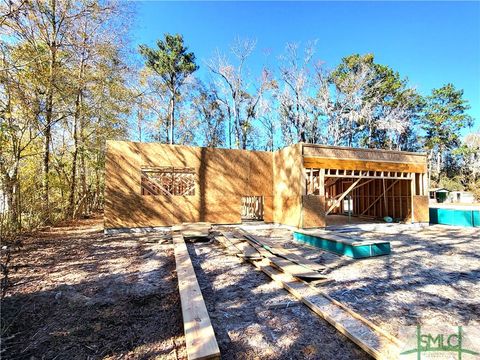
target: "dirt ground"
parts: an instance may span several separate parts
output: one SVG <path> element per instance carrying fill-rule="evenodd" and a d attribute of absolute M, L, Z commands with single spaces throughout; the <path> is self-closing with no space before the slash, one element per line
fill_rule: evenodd
<path fill-rule="evenodd" d="M 226 359 L 369 359 L 365 353 L 325 321 L 314 314 L 305 306 L 287 292 L 271 281 L 269 277 L 251 265 L 232 255 L 227 255 L 222 247 L 216 243 L 210 244 L 196 243 L 188 245 L 190 254 L 205 301 L 222 355 Z"/>
<path fill-rule="evenodd" d="M 329 295 L 346 304 L 365 317 L 397 337 L 402 326 L 447 324 L 456 326 L 465 325 L 480 326 L 480 228 L 457 227 L 440 225 L 434 225 L 421 228 L 414 226 L 398 224 L 355 224 L 338 228 L 340 234 L 353 236 L 371 240 L 378 239 L 391 241 L 392 255 L 356 260 L 326 252 L 312 246 L 304 245 L 293 240 L 292 231 L 281 227 L 264 226 L 260 227 L 250 226 L 248 231 L 268 237 L 282 246 L 298 254 L 327 266 L 325 274 L 336 280 L 322 287 Z"/>
<path fill-rule="evenodd" d="M 151 358 L 171 359 L 186 358 L 179 296 L 172 245 L 160 237 L 163 234 L 107 236 L 103 234 L 102 219 L 96 218 L 42 232 L 22 240 L 23 246 L 13 257 L 12 280 L 15 284 L 2 303 L 2 359 L 128 359 Z"/>
<path fill-rule="evenodd" d="M 15 284 L 2 303 L 3 359 L 186 359 L 186 354 L 173 250 L 170 240 L 161 233 L 137 235 L 127 234 L 108 236 L 102 233 L 101 219 L 93 219 L 41 232 L 23 240 L 23 247 L 14 255 L 12 280 Z M 235 256 L 227 255 L 218 243 L 213 242 L 187 245 L 206 301 L 223 359 L 367 359 L 365 353 L 280 288 L 265 275 Z"/>
<path fill-rule="evenodd" d="M 12 280 L 15 284 L 2 302 L 2 359 L 186 359 L 185 345 L 173 250 L 169 236 L 163 233 L 104 235 L 100 217 L 51 229 L 23 239 L 23 246 L 13 257 Z M 291 230 L 273 226 L 250 226 L 249 231 L 268 237 L 294 252 L 327 265 L 326 273 L 337 281 L 321 287 L 331 295 L 395 335 L 401 326 L 442 322 L 454 324 L 479 324 L 480 292 L 480 229 L 437 226 L 420 229 L 398 225 L 367 230 L 360 223 L 347 229 L 349 233 L 366 238 L 380 238 L 391 241 L 393 255 L 355 261 L 294 242 Z M 358 347 L 276 285 L 264 274 L 235 256 L 229 255 L 216 242 L 187 244 L 222 354 L 223 359 L 361 359 L 368 358 Z"/>

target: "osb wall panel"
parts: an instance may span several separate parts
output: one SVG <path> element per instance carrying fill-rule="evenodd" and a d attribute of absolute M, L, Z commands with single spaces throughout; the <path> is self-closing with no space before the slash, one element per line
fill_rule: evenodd
<path fill-rule="evenodd" d="M 327 158 L 344 159 L 370 160 L 379 161 L 387 161 L 411 163 L 422 163 L 426 162 L 426 155 L 422 153 L 417 153 L 397 151 L 384 150 L 341 147 L 325 146 L 319 145 L 303 144 L 303 156 L 315 156 Z"/>
<path fill-rule="evenodd" d="M 273 154 L 269 152 L 260 152 L 192 147 L 176 145 L 172 146 L 163 144 L 111 141 L 107 143 L 105 205 L 105 228 L 163 226 L 187 222 L 207 221 L 214 223 L 241 223 L 241 196 L 264 196 L 264 221 L 273 223 Z M 141 195 L 141 168 L 149 166 L 193 167 L 196 172 L 195 196 L 163 196 Z"/>
<path fill-rule="evenodd" d="M 301 185 L 303 176 L 303 168 L 301 152 L 301 144 L 296 144 L 274 152 L 274 222 L 297 227 L 301 227 L 302 207 L 302 189 Z"/>
<path fill-rule="evenodd" d="M 326 227 L 325 210 L 325 196 L 307 195 L 302 196 L 303 206 L 303 228 Z"/>
<path fill-rule="evenodd" d="M 414 222 L 418 223 L 421 222 L 429 222 L 429 197 L 427 196 L 414 195 L 413 198 L 413 206 Z"/>

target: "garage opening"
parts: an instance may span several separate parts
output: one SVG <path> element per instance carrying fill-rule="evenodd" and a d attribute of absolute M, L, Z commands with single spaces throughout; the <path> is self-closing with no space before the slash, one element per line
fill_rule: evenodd
<path fill-rule="evenodd" d="M 409 221 L 412 213 L 412 195 L 424 193 L 424 182 L 422 178 L 423 174 L 418 174 L 405 172 L 356 170 L 318 169 L 306 169 L 306 195 L 314 195 L 325 196 L 325 213 L 326 225 L 339 225 L 343 223 L 357 223 L 382 221 L 386 216 L 395 222 Z"/>

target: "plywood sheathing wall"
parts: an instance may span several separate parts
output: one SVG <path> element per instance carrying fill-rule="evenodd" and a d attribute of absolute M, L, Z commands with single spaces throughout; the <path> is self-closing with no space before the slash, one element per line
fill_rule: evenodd
<path fill-rule="evenodd" d="M 302 144 L 296 144 L 274 152 L 274 165 L 273 169 L 274 179 L 274 222 L 281 224 L 298 227 L 302 227 L 302 187 L 303 175 L 302 150 Z"/>
<path fill-rule="evenodd" d="M 430 197 L 426 196 L 415 195 L 414 197 L 413 195 L 413 199 L 414 207 L 413 205 L 414 213 L 414 222 L 421 223 L 419 222 L 428 223 L 429 221 L 429 198 Z"/>
<path fill-rule="evenodd" d="M 388 165 L 413 165 L 418 172 L 413 203 L 415 222 L 428 222 L 428 199 L 424 187 L 420 190 L 420 173 L 426 172 L 426 156 L 421 154 L 373 150 L 340 148 L 300 144 L 293 145 L 275 152 L 263 152 L 206 148 L 148 143 L 109 141 L 107 145 L 105 205 L 105 228 L 167 226 L 184 222 L 241 223 L 241 196 L 264 196 L 264 221 L 299 227 L 325 227 L 325 200 L 319 196 L 305 195 L 304 161 L 308 158 L 324 158 L 326 162 L 321 168 L 334 168 L 340 165 L 339 161 L 364 161 L 367 167 L 376 166 L 383 161 Z M 141 196 L 141 168 L 157 166 L 190 167 L 195 169 L 196 179 L 195 196 Z M 411 218 L 411 193 L 408 181 L 401 180 L 387 196 L 388 216 Z M 372 196 L 380 196 L 383 187 L 377 179 L 352 195 L 360 198 L 357 202 L 357 213 L 366 208 Z M 380 200 L 366 215 L 381 216 L 385 206 Z M 341 181 L 330 190 L 340 191 Z"/>
<path fill-rule="evenodd" d="M 252 151 L 205 148 L 163 144 L 110 141 L 107 144 L 106 169 L 105 212 L 105 228 L 112 228 L 166 226 L 183 222 L 241 223 L 241 196 L 264 196 L 264 221 L 273 222 L 273 153 Z M 157 167 L 158 166 L 189 167 L 195 168 L 196 178 L 195 196 L 141 195 L 141 167 Z"/>
<path fill-rule="evenodd" d="M 325 204 L 325 196 L 311 195 L 303 195 L 302 198 L 302 228 L 307 228 L 326 227 L 325 211 L 326 213 Z"/>

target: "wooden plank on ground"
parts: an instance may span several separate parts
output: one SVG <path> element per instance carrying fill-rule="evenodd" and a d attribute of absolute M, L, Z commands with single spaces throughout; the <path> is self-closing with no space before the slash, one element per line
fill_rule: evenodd
<path fill-rule="evenodd" d="M 239 249 L 234 246 L 225 236 L 221 235 L 216 235 L 215 238 L 223 247 L 225 247 L 229 255 L 236 255 L 239 253 Z"/>
<path fill-rule="evenodd" d="M 232 237 L 230 233 L 225 233 L 224 236 L 227 240 L 228 241 L 239 250 L 239 256 L 240 256 L 251 259 L 261 259 L 262 257 L 255 247 L 252 246 L 248 241 L 244 239 L 240 239 Z"/>
<path fill-rule="evenodd" d="M 315 313 L 323 318 L 366 352 L 377 359 L 397 359 L 399 351 L 400 345 L 399 341 L 391 335 L 376 326 L 356 313 L 331 298 L 319 290 L 314 288 L 303 282 L 296 280 L 287 274 L 281 272 L 270 265 L 267 258 L 263 261 L 251 262 L 257 267 L 281 285 L 294 296 L 301 301 Z"/>
<path fill-rule="evenodd" d="M 172 226 L 172 231 L 180 231 L 185 238 L 202 237 L 208 237 L 211 227 L 211 223 L 201 222 L 196 223 L 183 223 L 179 225 Z"/>
<path fill-rule="evenodd" d="M 220 352 L 205 304 L 185 242 L 182 235 L 174 232 L 172 236 L 173 240 L 177 275 L 182 309 L 187 355 L 189 360 L 212 359 L 220 359 Z"/>
<path fill-rule="evenodd" d="M 267 248 L 270 252 L 293 262 L 310 270 L 320 272 L 324 270 L 326 266 L 324 266 L 306 258 L 289 251 L 275 244 L 270 240 L 253 235 L 243 230 L 240 234 L 241 234 L 247 238 L 256 242 L 262 246 Z"/>
<path fill-rule="evenodd" d="M 318 279 L 323 279 L 327 278 L 326 276 L 314 271 L 308 269 L 282 257 L 276 255 L 269 252 L 263 252 L 262 255 L 268 258 L 271 263 L 283 271 L 296 277 L 303 279 L 315 280 Z M 239 239 L 232 238 L 230 234 L 230 236 L 226 236 L 226 238 L 233 242 L 238 241 L 242 242 L 246 242 Z M 250 246 L 257 249 L 254 251 L 261 250 L 254 243 Z"/>
<path fill-rule="evenodd" d="M 311 271 L 305 268 L 286 259 L 277 256 L 272 254 L 268 259 L 272 262 L 271 263 L 284 272 L 301 279 L 315 280 L 322 279 L 327 279 L 327 276 L 321 274 L 317 272 Z"/>

